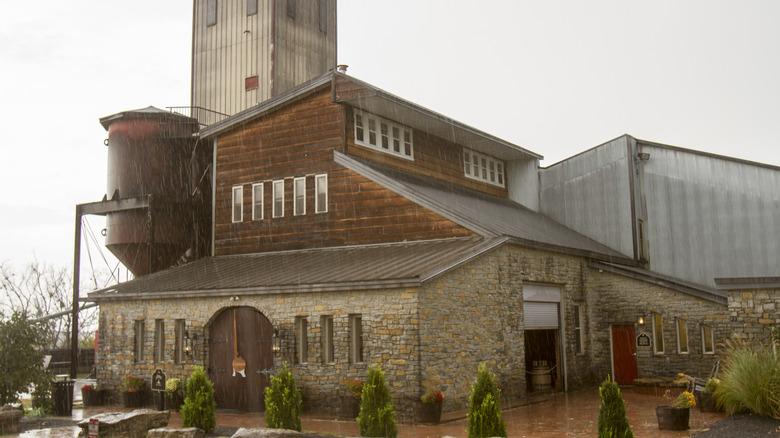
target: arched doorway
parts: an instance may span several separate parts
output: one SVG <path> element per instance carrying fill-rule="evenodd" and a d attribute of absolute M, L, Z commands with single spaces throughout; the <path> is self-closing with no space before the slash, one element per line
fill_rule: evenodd
<path fill-rule="evenodd" d="M 273 326 L 263 314 L 251 307 L 234 307 L 223 310 L 215 319 L 209 330 L 209 377 L 213 383 L 218 407 L 244 411 L 259 412 L 264 410 L 264 389 L 270 384 L 270 372 L 273 367 L 272 342 Z M 233 370 L 233 363 L 236 351 L 246 361 L 245 376 Z"/>

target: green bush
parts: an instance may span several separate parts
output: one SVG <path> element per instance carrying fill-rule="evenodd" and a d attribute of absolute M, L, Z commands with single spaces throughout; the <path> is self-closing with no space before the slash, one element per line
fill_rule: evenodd
<path fill-rule="evenodd" d="M 10 403 L 19 402 L 19 394 L 27 392 L 31 384 L 39 383 L 52 378 L 42 366 L 44 355 L 43 343 L 45 339 L 45 332 L 42 323 L 34 322 L 28 318 L 27 314 L 19 312 L 14 312 L 8 317 L 0 310 L 0 371 L 0 406 Z"/>
<path fill-rule="evenodd" d="M 385 381 L 384 373 L 378 365 L 373 365 L 369 367 L 367 377 L 364 384 L 361 397 L 360 412 L 357 418 L 360 430 L 360 435 L 366 437 L 397 437 L 397 425 L 395 417 L 395 413 L 390 394 Z"/>
<path fill-rule="evenodd" d="M 633 434 L 626 415 L 625 403 L 621 395 L 618 385 L 608 376 L 599 388 L 599 393 L 601 400 L 598 421 L 598 428 L 599 438 L 633 438 Z"/>
<path fill-rule="evenodd" d="M 216 403 L 214 397 L 213 383 L 209 380 L 203 368 L 199 366 L 196 366 L 186 385 L 186 395 L 184 404 L 181 409 L 183 427 L 196 427 L 205 431 L 207 434 L 213 431 L 216 423 L 215 413 Z"/>
<path fill-rule="evenodd" d="M 726 350 L 722 364 L 720 376 L 720 383 L 714 393 L 716 404 L 731 413 L 747 411 L 751 411 L 761 415 L 780 417 L 780 357 L 776 356 L 771 349 L 761 345 L 753 345 L 738 340 L 726 342 Z"/>
<path fill-rule="evenodd" d="M 283 369 L 279 371 L 277 375 L 271 376 L 271 385 L 265 388 L 265 406 L 266 410 L 265 415 L 266 426 L 270 428 L 294 430 L 300 432 L 301 430 L 301 420 L 300 416 L 302 405 L 302 395 L 300 390 L 296 386 L 294 377 L 287 368 L 287 364 L 284 363 Z"/>
<path fill-rule="evenodd" d="M 506 425 L 501 416 L 501 411 L 499 406 L 500 400 L 500 390 L 494 383 L 494 377 L 492 373 L 486 369 L 486 365 L 483 361 L 479 366 L 475 384 L 472 387 L 472 391 L 469 400 L 468 427 L 468 438 L 497 437 L 506 437 Z"/>

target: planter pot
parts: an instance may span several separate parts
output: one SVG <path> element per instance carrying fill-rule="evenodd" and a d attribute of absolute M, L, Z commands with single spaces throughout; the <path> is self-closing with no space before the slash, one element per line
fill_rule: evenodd
<path fill-rule="evenodd" d="M 97 406 L 101 405 L 100 396 L 99 391 L 94 390 L 86 391 L 82 390 L 81 392 L 82 398 L 82 402 L 83 406 L 88 407 L 93 406 Z"/>
<path fill-rule="evenodd" d="M 141 391 L 137 391 L 135 392 L 122 392 L 122 403 L 123 407 L 128 408 L 142 407 L 144 404 L 144 393 Z"/>
<path fill-rule="evenodd" d="M 689 416 L 690 408 L 677 408 L 666 406 L 656 406 L 656 412 L 659 429 L 668 430 L 687 430 L 689 427 Z"/>
<path fill-rule="evenodd" d="M 419 406 L 418 415 L 417 417 L 419 422 L 428 423 L 433 423 L 438 424 L 441 420 L 442 407 L 443 403 L 442 402 L 426 403 L 421 402 Z"/>
<path fill-rule="evenodd" d="M 348 419 L 352 420 L 356 419 L 359 414 L 360 410 L 360 399 L 356 397 L 350 396 L 346 396 L 341 398 L 339 412 L 337 416 L 340 419 Z"/>
<path fill-rule="evenodd" d="M 695 393 L 696 403 L 702 412 L 718 412 L 720 411 L 716 405 L 714 397 L 712 392 L 703 391 Z"/>
<path fill-rule="evenodd" d="M 179 411 L 184 401 L 182 394 L 177 394 L 172 396 L 165 394 L 165 401 L 166 409 L 170 410 Z"/>

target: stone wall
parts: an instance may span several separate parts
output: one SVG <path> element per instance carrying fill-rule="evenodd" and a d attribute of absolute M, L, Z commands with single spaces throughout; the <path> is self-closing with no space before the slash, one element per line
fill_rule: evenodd
<path fill-rule="evenodd" d="M 772 345 L 768 328 L 780 325 L 780 287 L 767 287 L 749 288 L 744 287 L 728 290 L 728 313 L 733 335 L 740 338 L 758 342 L 767 345 Z"/>

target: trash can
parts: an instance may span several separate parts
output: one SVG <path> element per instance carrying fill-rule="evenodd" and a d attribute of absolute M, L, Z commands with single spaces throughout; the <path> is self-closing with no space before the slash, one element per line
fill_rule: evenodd
<path fill-rule="evenodd" d="M 53 405 L 55 416 L 69 416 L 72 414 L 73 398 L 73 392 L 75 380 L 55 380 L 53 383 Z"/>

